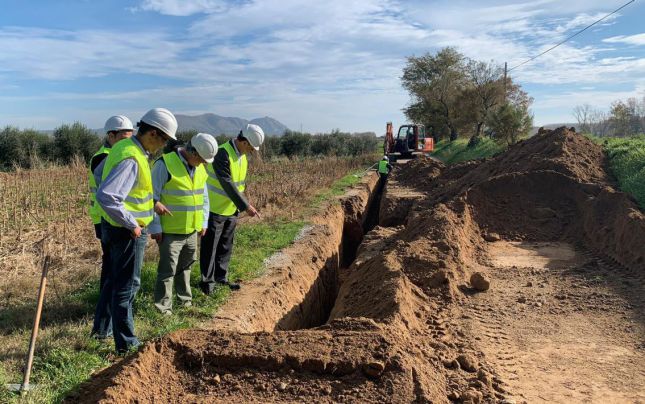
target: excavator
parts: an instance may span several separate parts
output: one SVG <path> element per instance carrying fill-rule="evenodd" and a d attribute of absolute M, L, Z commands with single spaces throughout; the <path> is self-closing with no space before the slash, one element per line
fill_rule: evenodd
<path fill-rule="evenodd" d="M 396 159 L 397 157 L 404 158 L 410 158 L 416 155 L 433 152 L 434 147 L 434 139 L 430 136 L 426 137 L 425 126 L 417 124 L 405 124 L 400 126 L 396 136 L 394 136 L 392 122 L 386 122 L 386 132 L 384 144 L 384 154 L 389 157 Z"/>

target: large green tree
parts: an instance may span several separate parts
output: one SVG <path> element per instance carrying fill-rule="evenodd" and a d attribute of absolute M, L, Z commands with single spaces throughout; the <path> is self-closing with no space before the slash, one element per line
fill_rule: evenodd
<path fill-rule="evenodd" d="M 413 101 L 404 111 L 410 120 L 423 123 L 436 133 L 448 129 L 451 140 L 457 139 L 459 128 L 459 119 L 458 106 L 461 93 L 467 85 L 467 78 L 464 67 L 465 57 L 454 48 L 448 47 L 441 50 L 435 55 L 428 53 L 419 57 L 409 57 L 403 72 L 402 81 L 403 87 L 409 91 Z"/>
<path fill-rule="evenodd" d="M 448 134 L 452 141 L 459 136 L 471 136 L 470 145 L 476 144 L 487 126 L 491 114 L 507 103 L 513 106 L 515 110 L 525 112 L 524 121 L 529 117 L 529 109 L 532 99 L 510 77 L 505 80 L 502 67 L 492 62 L 483 62 L 467 58 L 453 48 L 447 47 L 434 54 L 426 54 L 420 57 L 409 57 L 402 76 L 402 85 L 411 94 L 412 102 L 404 110 L 407 117 L 414 122 L 424 124 L 435 138 L 441 138 Z"/>
<path fill-rule="evenodd" d="M 526 136 L 532 127 L 533 123 L 533 118 L 530 114 L 526 106 L 506 102 L 490 114 L 487 120 L 487 124 L 494 139 L 509 145 L 516 143 L 522 136 Z"/>

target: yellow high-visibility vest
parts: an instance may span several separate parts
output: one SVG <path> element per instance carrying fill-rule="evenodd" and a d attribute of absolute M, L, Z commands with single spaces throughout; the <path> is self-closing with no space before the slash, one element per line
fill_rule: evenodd
<path fill-rule="evenodd" d="M 163 233 L 180 234 L 189 234 L 202 229 L 203 219 L 204 188 L 208 177 L 205 168 L 201 165 L 197 166 L 192 179 L 177 152 L 163 154 L 162 158 L 170 175 L 170 179 L 163 187 L 160 193 L 160 201 L 172 212 L 172 216 L 163 214 L 160 219 Z"/>
<path fill-rule="evenodd" d="M 378 172 L 382 174 L 388 174 L 388 169 L 387 164 L 388 166 L 388 161 L 384 160 L 380 160 L 379 163 L 378 168 Z"/>
<path fill-rule="evenodd" d="M 237 208 L 233 202 L 228 196 L 222 187 L 213 169 L 212 164 L 208 164 L 206 171 L 208 175 L 207 184 L 209 199 L 209 211 L 224 216 L 231 216 L 236 213 Z M 247 159 L 244 154 L 238 157 L 230 141 L 219 147 L 225 149 L 228 155 L 230 164 L 232 183 L 242 193 L 245 189 L 245 183 L 248 165 Z"/>
<path fill-rule="evenodd" d="M 90 202 L 88 210 L 89 216 L 91 217 L 93 224 L 100 224 L 101 220 L 101 211 L 96 200 L 96 196 L 97 186 L 95 178 L 91 168 L 93 159 L 97 157 L 103 155 L 109 155 L 111 148 L 104 146 L 102 146 L 92 157 L 90 161 L 88 180 L 90 192 Z"/>
<path fill-rule="evenodd" d="M 138 176 L 133 187 L 128 194 L 124 201 L 124 208 L 133 215 L 139 226 L 143 227 L 152 222 L 154 205 L 153 198 L 153 191 L 150 168 L 147 156 L 134 142 L 132 138 L 122 140 L 115 144 L 107 158 L 103 171 L 102 182 L 106 179 L 114 167 L 115 167 L 122 161 L 129 158 L 134 158 L 138 167 Z M 101 211 L 102 217 L 113 226 L 123 227 L 112 219 L 102 208 Z"/>

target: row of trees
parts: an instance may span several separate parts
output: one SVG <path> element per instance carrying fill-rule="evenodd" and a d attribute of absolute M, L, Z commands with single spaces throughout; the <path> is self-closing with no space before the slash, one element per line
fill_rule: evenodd
<path fill-rule="evenodd" d="M 0 131 L 0 170 L 6 170 L 17 168 L 35 168 L 49 163 L 66 164 L 77 158 L 88 161 L 101 145 L 104 139 L 79 122 L 69 125 L 62 125 L 54 130 L 52 135 L 29 129 L 22 130 L 8 126 Z M 328 134 L 312 134 L 288 131 L 282 137 L 268 136 L 260 152 L 265 159 L 283 156 L 291 158 L 303 156 L 355 156 L 375 152 L 378 142 L 374 133 L 351 134 L 335 130 Z M 177 133 L 178 141 L 168 147 L 186 143 L 197 131 L 181 131 Z M 218 135 L 217 140 L 221 144 L 229 140 L 226 135 Z"/>
<path fill-rule="evenodd" d="M 514 83 L 510 77 L 505 78 L 503 68 L 491 62 L 487 63 L 467 58 L 452 47 L 445 47 L 435 54 L 428 53 L 419 57 L 409 57 L 403 71 L 402 82 L 404 88 L 410 93 L 413 102 L 403 110 L 408 119 L 425 125 L 432 136 L 437 140 L 448 137 L 452 140 L 462 137 L 469 137 L 471 146 L 476 144 L 484 133 L 508 144 L 514 143 L 531 129 L 533 120 L 529 108 L 533 100 L 524 92 L 519 84 Z"/>
<path fill-rule="evenodd" d="M 611 105 L 609 111 L 605 111 L 595 108 L 588 104 L 579 105 L 573 108 L 573 113 L 578 122 L 578 130 L 584 133 L 589 133 L 598 136 L 627 137 L 638 134 L 645 133 L 645 95 L 641 100 L 634 98 L 629 98 L 625 101 L 621 100 L 614 101 Z"/>
<path fill-rule="evenodd" d="M 337 129 L 327 134 L 313 134 L 288 130 L 281 136 L 267 136 L 260 150 L 262 157 L 268 159 L 282 156 L 290 158 L 313 156 L 326 156 L 353 157 L 373 153 L 377 150 L 379 142 L 374 132 L 358 133 L 346 133 Z M 197 131 L 185 131 L 178 133 L 178 144 L 186 143 Z M 219 144 L 226 142 L 231 138 L 221 135 L 216 137 Z M 174 144 L 167 147 L 172 148 Z"/>
<path fill-rule="evenodd" d="M 71 124 L 65 124 L 55 129 L 52 135 L 29 129 L 21 130 L 15 127 L 7 126 L 0 131 L 0 168 L 6 170 L 18 167 L 23 168 L 34 168 L 52 162 L 67 164 L 78 157 L 88 161 L 101 145 L 102 141 L 94 132 L 79 122 Z"/>

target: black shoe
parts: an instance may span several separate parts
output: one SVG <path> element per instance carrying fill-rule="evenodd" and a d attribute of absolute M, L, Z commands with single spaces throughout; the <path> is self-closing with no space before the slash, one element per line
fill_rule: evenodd
<path fill-rule="evenodd" d="M 217 285 L 228 286 L 230 290 L 240 290 L 241 288 L 240 284 L 238 283 L 233 283 L 226 281 L 218 281 L 215 283 L 219 284 Z"/>
<path fill-rule="evenodd" d="M 200 289 L 204 294 L 208 296 L 212 293 L 213 289 L 213 284 L 203 283 L 200 282 L 199 287 Z"/>

